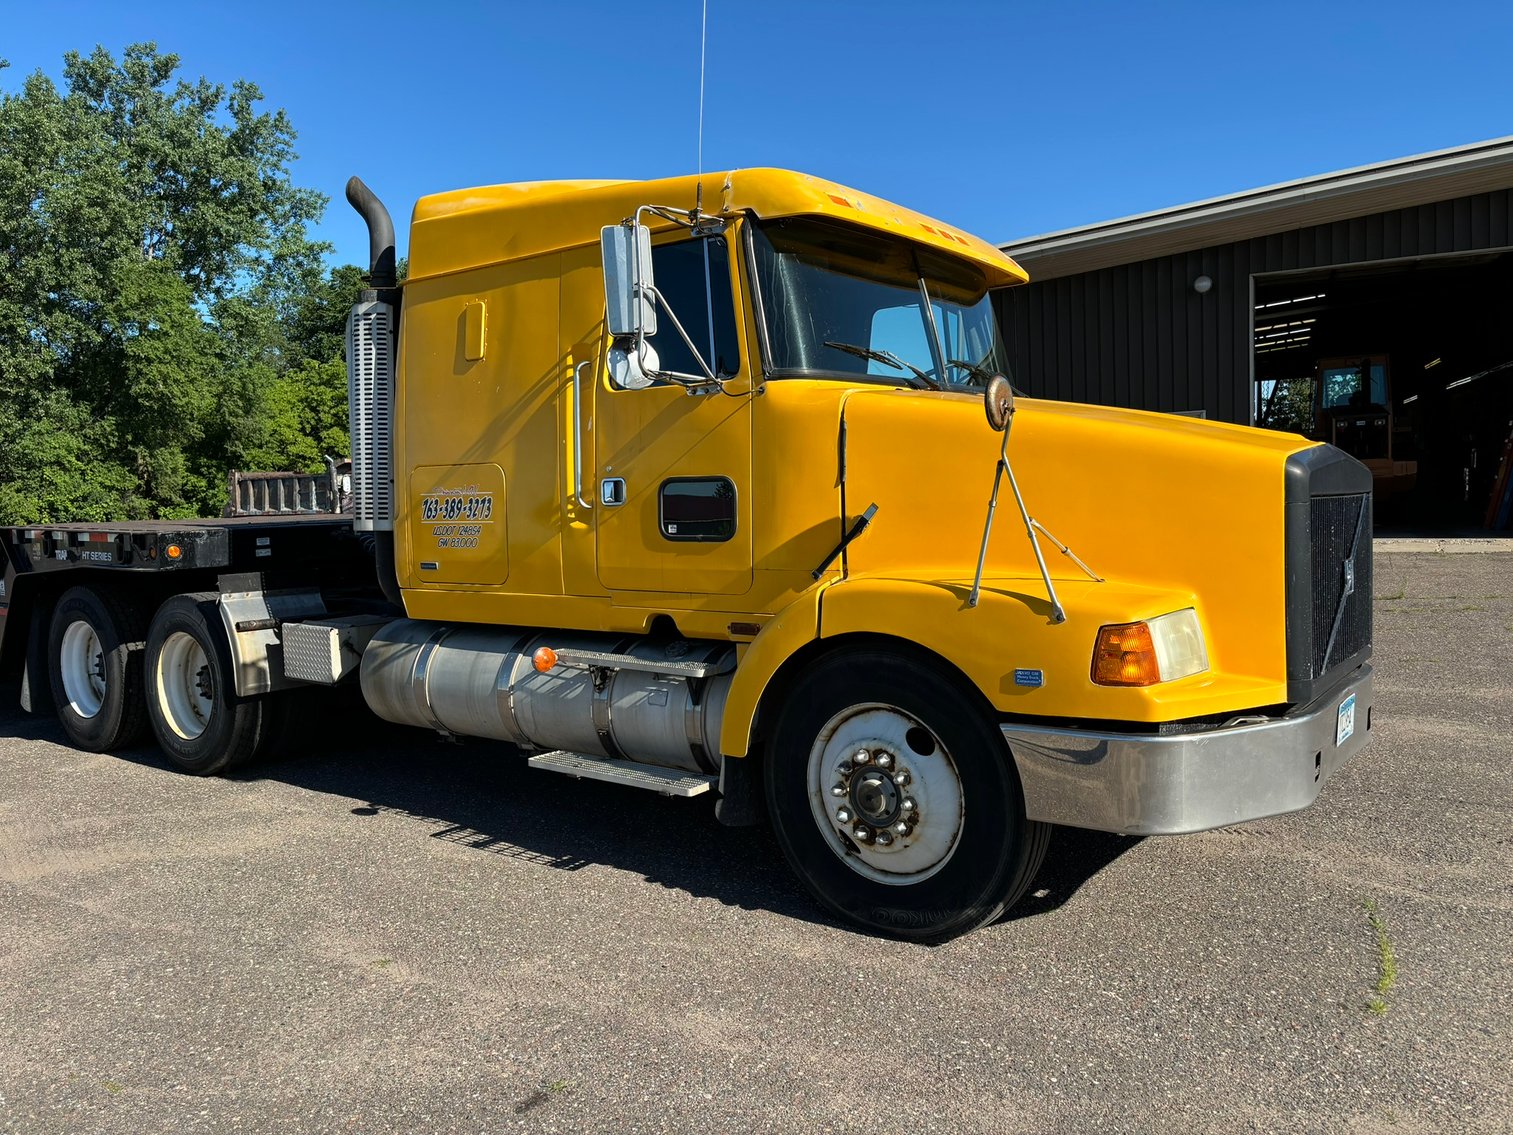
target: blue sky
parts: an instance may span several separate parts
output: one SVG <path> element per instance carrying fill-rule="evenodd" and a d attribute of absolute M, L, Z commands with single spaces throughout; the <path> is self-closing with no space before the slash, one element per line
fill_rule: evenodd
<path fill-rule="evenodd" d="M 774 165 L 801 169 L 853 185 L 1000 241 L 1380 160 L 1513 133 L 1513 3 L 1079 3 L 709 0 L 704 168 Z M 333 198 L 317 235 L 336 245 L 335 261 L 365 258 L 364 229 L 339 196 L 347 175 L 358 172 L 386 202 L 402 227 L 416 196 L 463 185 L 570 177 L 655 177 L 693 171 L 697 157 L 700 0 L 557 0 L 551 3 L 400 4 L 87 2 L 9 0 L 0 29 L 0 89 L 14 90 L 30 71 L 60 72 L 63 51 L 151 40 L 182 57 L 185 74 L 225 82 L 244 76 L 261 84 L 269 104 L 286 107 L 300 135 L 296 180 Z"/>

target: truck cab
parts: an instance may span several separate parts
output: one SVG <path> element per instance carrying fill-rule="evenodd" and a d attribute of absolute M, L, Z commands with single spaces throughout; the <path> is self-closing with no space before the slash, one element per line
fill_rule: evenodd
<path fill-rule="evenodd" d="M 821 900 L 855 921 L 931 934 L 1002 905 L 1032 876 L 1049 822 L 1142 833 L 1192 831 L 1304 806 L 1370 730 L 1370 473 L 1339 451 L 1296 437 L 1182 418 L 1019 398 L 1009 439 L 983 420 L 988 386 L 1008 370 L 989 295 L 1027 276 L 991 244 L 853 189 L 792 172 L 756 169 L 645 183 L 548 183 L 469 190 L 420 200 L 411 225 L 411 270 L 399 307 L 392 452 L 396 583 L 408 618 L 378 633 L 362 667 L 370 704 L 396 720 L 511 739 L 577 775 L 626 775 L 625 766 L 653 765 L 716 779 L 726 806 L 759 781 L 784 850 Z M 984 503 L 1001 462 L 1013 481 L 1025 524 L 985 531 Z M 526 725 L 520 712 L 575 704 L 577 722 Z M 636 667 L 696 658 L 701 675 L 684 679 Z M 1045 562 L 1038 533 L 1051 533 L 1062 555 Z M 451 697 L 467 706 L 449 722 L 441 707 Z M 954 913 L 920 921 L 917 903 Z"/>

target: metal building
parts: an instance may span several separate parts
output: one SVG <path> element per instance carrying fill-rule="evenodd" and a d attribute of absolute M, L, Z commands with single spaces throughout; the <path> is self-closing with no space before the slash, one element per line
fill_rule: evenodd
<path fill-rule="evenodd" d="M 1005 339 L 1018 385 L 1037 396 L 1189 414 L 1300 431 L 1338 443 L 1372 465 L 1389 520 L 1454 527 L 1508 527 L 1507 499 L 1513 492 L 1513 138 L 1505 138 L 1310 178 L 1005 244 L 1003 248 L 1030 272 L 1031 284 L 997 293 Z"/>

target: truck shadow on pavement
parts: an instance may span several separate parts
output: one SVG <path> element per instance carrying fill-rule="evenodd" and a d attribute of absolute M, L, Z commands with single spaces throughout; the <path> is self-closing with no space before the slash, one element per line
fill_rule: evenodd
<path fill-rule="evenodd" d="M 849 932 L 858 932 L 820 910 L 789 870 L 767 825 L 734 829 L 719 824 L 707 800 L 669 798 L 628 788 L 531 769 L 511 745 L 488 742 L 444 743 L 425 731 L 383 723 L 358 704 L 308 723 L 301 744 L 231 776 L 235 780 L 280 782 L 329 797 L 355 824 L 384 813 L 413 821 L 417 835 L 555 870 L 574 871 L 596 864 L 634 872 L 654 884 L 743 909 L 768 912 Z M 1139 840 L 1060 827 L 1053 831 L 1045 864 L 1028 894 L 999 924 L 1052 912 Z M 52 716 L 27 716 L 7 697 L 0 713 L 0 736 L 68 744 Z M 116 754 L 124 760 L 171 775 L 179 775 L 151 743 Z"/>

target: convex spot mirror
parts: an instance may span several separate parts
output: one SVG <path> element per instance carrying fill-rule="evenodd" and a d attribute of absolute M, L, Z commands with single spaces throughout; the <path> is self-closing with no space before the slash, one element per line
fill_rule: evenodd
<path fill-rule="evenodd" d="M 656 313 L 652 297 L 654 284 L 649 228 L 638 223 L 607 226 L 600 231 L 606 297 L 607 329 L 611 337 L 636 336 L 638 340 L 657 332 Z"/>
<path fill-rule="evenodd" d="M 1015 397 L 1011 384 L 1005 376 L 1000 374 L 992 377 L 988 382 L 984 395 L 985 413 L 990 427 L 995 431 L 1001 432 L 1006 430 L 1015 411 Z"/>

